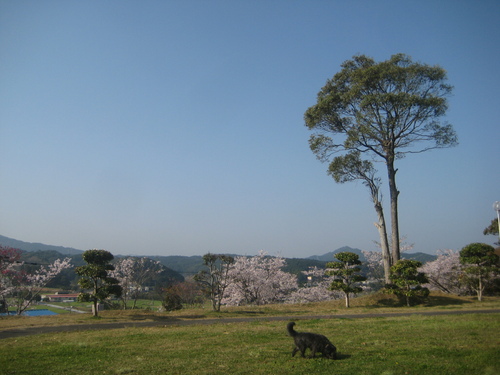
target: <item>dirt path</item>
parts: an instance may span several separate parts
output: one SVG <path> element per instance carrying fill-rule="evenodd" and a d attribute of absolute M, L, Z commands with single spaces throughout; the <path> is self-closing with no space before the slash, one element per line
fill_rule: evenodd
<path fill-rule="evenodd" d="M 259 321 L 285 321 L 315 319 L 350 319 L 396 317 L 416 315 L 427 316 L 450 315 L 471 314 L 500 313 L 500 309 L 487 309 L 483 310 L 465 310 L 435 311 L 412 313 L 391 313 L 369 314 L 317 315 L 283 316 L 259 317 L 227 318 L 209 319 L 177 319 L 173 318 L 164 320 L 139 322 L 103 323 L 54 326 L 32 327 L 7 329 L 0 332 L 0 339 L 13 338 L 30 335 L 61 332 L 94 330 L 117 329 L 132 327 L 182 326 L 193 325 L 202 325 L 222 323 L 222 324 L 231 323 Z"/>

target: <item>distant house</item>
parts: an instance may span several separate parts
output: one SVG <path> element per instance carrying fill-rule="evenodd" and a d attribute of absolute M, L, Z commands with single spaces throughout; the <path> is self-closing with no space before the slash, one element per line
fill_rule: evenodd
<path fill-rule="evenodd" d="M 47 299 L 51 302 L 73 302 L 77 301 L 79 294 L 61 294 L 55 293 L 57 294 L 47 295 L 41 295 L 42 299 Z"/>

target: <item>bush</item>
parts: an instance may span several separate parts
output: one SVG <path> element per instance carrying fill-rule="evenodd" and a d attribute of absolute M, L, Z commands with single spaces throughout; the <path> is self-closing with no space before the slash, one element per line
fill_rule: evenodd
<path fill-rule="evenodd" d="M 179 310 L 183 308 L 182 301 L 181 297 L 177 294 L 173 292 L 169 291 L 167 291 L 163 301 L 162 305 L 166 311 L 172 311 Z"/>

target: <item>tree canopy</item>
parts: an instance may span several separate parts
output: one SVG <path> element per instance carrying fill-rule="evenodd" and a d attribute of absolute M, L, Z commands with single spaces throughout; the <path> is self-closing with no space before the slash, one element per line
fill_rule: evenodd
<path fill-rule="evenodd" d="M 495 218 L 491 221 L 490 225 L 483 230 L 483 234 L 486 235 L 494 235 L 498 236 L 499 234 L 499 223 L 497 218 Z M 500 239 L 496 244 L 500 245 Z"/>

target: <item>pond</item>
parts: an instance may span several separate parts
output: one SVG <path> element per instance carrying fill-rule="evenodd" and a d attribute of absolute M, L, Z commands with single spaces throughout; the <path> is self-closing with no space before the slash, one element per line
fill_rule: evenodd
<path fill-rule="evenodd" d="M 22 313 L 24 314 L 21 315 L 26 316 L 41 316 L 58 315 L 58 314 L 54 312 L 47 309 L 40 309 L 38 310 L 28 310 Z M 15 315 L 15 312 L 11 312 L 13 311 L 9 312 L 9 315 Z M 5 312 L 4 314 L 0 314 L 1 315 L 6 315 Z"/>

